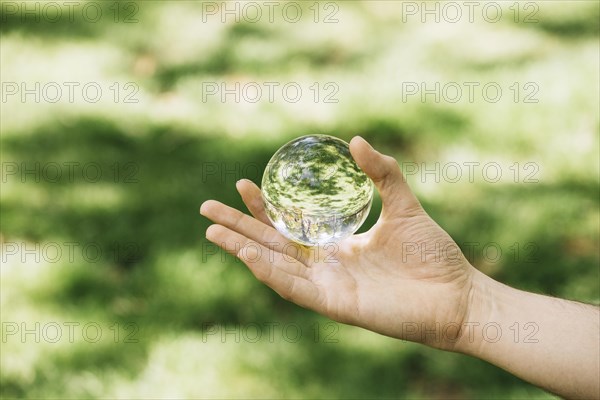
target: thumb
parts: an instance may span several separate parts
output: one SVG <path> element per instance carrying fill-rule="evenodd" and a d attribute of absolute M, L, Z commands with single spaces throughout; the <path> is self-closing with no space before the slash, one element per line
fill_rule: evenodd
<path fill-rule="evenodd" d="M 421 208 L 419 201 L 412 192 L 407 183 L 399 167 L 397 162 L 393 157 L 381 154 L 377 151 L 365 140 L 359 136 L 355 136 L 350 143 L 350 150 L 353 157 L 358 165 L 372 180 L 380 193 L 383 205 L 383 209 L 382 214 L 387 217 L 394 216 L 405 216 Z"/>

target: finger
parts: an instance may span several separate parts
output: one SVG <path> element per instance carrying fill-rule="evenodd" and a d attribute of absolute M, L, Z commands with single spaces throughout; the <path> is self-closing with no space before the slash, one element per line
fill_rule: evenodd
<path fill-rule="evenodd" d="M 264 246 L 284 253 L 293 257 L 307 265 L 311 265 L 310 250 L 301 246 L 294 242 L 288 239 L 272 227 L 265 224 L 233 208 L 214 200 L 208 200 L 201 205 L 200 213 L 214 222 L 235 231 L 248 238 L 259 243 Z"/>
<path fill-rule="evenodd" d="M 393 157 L 381 154 L 377 151 L 367 142 L 363 138 L 356 136 L 350 141 L 350 149 L 353 157 L 361 169 L 372 179 L 382 198 L 383 208 L 382 215 L 387 216 L 400 215 L 404 216 L 411 214 L 420 209 L 420 204 L 408 185 L 399 167 L 397 162 Z"/>
<path fill-rule="evenodd" d="M 243 179 L 236 183 L 236 187 L 249 211 L 256 219 L 267 225 L 272 226 L 271 222 L 266 214 L 263 203 L 261 190 L 258 186 L 249 180 Z"/>
<path fill-rule="evenodd" d="M 271 251 L 258 243 L 252 241 L 229 229 L 219 225 L 212 225 L 207 230 L 207 238 L 227 251 L 233 254 L 236 244 L 246 243 L 234 254 L 245 263 L 256 278 L 276 291 L 282 298 L 292 301 L 301 306 L 309 308 L 316 308 L 322 303 L 319 289 L 309 280 L 310 270 L 296 260 L 286 257 L 280 253 Z"/>
<path fill-rule="evenodd" d="M 251 247 L 245 252 L 241 252 L 238 257 L 245 263 L 257 279 L 269 286 L 283 298 L 306 308 L 317 309 L 322 302 L 319 289 L 316 285 L 307 279 L 289 274 L 283 266 L 286 264 L 281 255 L 276 256 L 273 263 L 268 263 L 264 258 L 259 256 L 258 249 Z"/>
<path fill-rule="evenodd" d="M 282 259 L 283 263 L 279 263 L 278 267 L 289 274 L 307 279 L 309 278 L 310 272 L 306 266 L 297 260 L 290 256 L 284 255 L 271 248 L 268 248 L 230 229 L 218 224 L 210 225 L 206 232 L 207 239 L 219 246 L 230 254 L 239 258 L 243 257 L 251 248 L 256 249 L 258 254 L 250 258 L 254 260 L 258 257 L 264 258 L 267 263 L 275 263 L 276 259 Z"/>

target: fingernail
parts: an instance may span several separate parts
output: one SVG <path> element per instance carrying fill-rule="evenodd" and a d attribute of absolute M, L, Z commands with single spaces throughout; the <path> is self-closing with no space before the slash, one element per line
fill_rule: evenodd
<path fill-rule="evenodd" d="M 214 225 L 211 225 L 206 229 L 205 234 L 205 238 L 209 240 L 210 241 L 212 241 L 209 236 L 210 235 L 210 231 L 214 228 L 211 227 Z"/>
<path fill-rule="evenodd" d="M 369 148 L 373 150 L 374 150 L 374 149 L 367 140 L 362 137 L 363 136 L 358 135 L 355 137 L 357 137 L 365 143 L 366 143 Z"/>
<path fill-rule="evenodd" d="M 201 206 L 199 211 L 201 215 L 205 216 L 205 212 L 204 208 L 205 209 L 206 202 L 207 201 L 203 202 Z"/>

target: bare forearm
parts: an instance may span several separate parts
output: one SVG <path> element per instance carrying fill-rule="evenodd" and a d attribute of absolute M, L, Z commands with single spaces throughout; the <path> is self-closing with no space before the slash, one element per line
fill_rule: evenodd
<path fill-rule="evenodd" d="M 468 329 L 462 335 L 456 349 L 494 364 L 534 384 L 559 395 L 571 398 L 600 398 L 600 309 L 594 306 L 530 293 L 511 288 L 477 272 L 473 287 L 471 311 L 468 318 Z"/>

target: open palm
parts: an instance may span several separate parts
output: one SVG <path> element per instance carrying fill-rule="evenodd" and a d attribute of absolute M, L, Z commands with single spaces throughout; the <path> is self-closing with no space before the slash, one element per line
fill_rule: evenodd
<path fill-rule="evenodd" d="M 451 348 L 468 313 L 469 297 L 474 269 L 466 260 L 451 237 L 428 216 L 408 187 L 395 160 L 376 151 L 364 140 L 358 137 L 351 141 L 350 150 L 357 163 L 374 182 L 382 198 L 383 210 L 377 223 L 367 232 L 321 247 L 308 248 L 291 242 L 272 227 L 264 211 L 260 189 L 249 180 L 238 181 L 237 188 L 253 217 L 211 199 L 202 205 L 200 213 L 216 223 L 207 229 L 206 235 L 208 239 L 244 261 L 254 275 L 284 298 L 316 311 L 338 321 L 363 327 L 389 336 L 426 343 L 435 347 Z"/>

